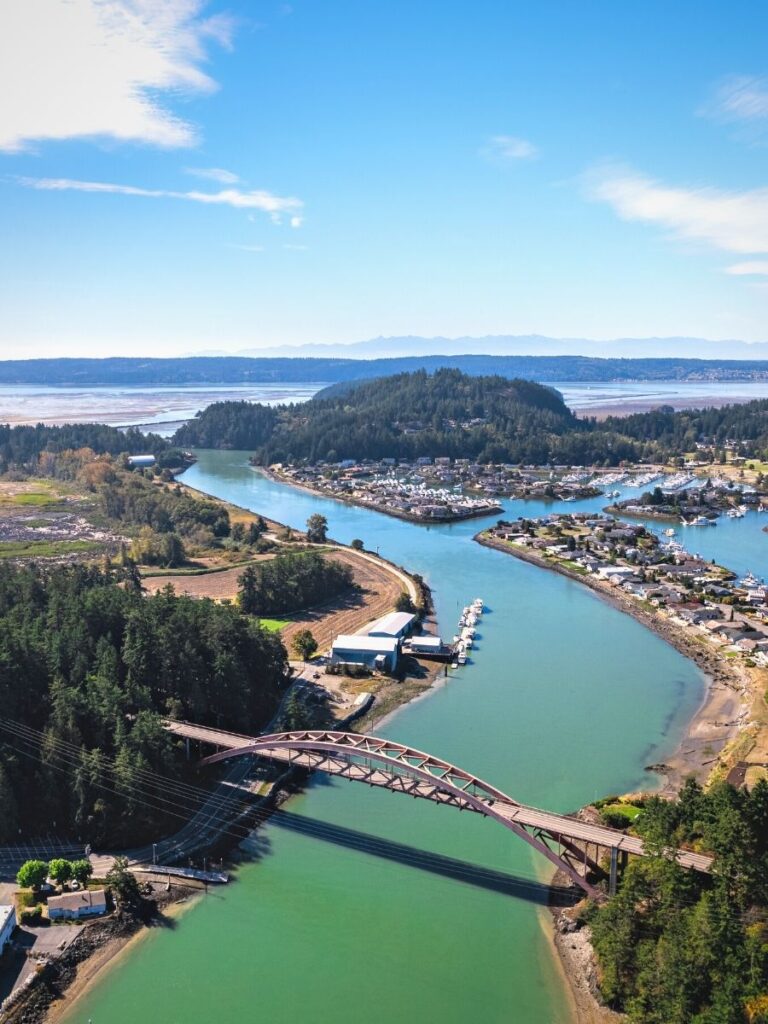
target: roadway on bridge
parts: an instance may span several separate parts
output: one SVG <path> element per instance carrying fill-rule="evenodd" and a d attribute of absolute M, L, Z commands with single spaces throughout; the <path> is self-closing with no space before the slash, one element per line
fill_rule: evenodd
<path fill-rule="evenodd" d="M 523 805 L 476 779 L 478 785 L 493 792 L 493 799 L 479 795 L 486 808 L 468 807 L 527 830 L 640 856 L 646 853 L 642 840 L 619 831 L 586 822 L 578 818 Z M 318 741 L 312 750 L 297 749 L 288 742 L 285 746 L 279 743 L 252 753 L 280 762 L 322 771 L 385 788 L 393 788 L 393 775 L 387 766 L 376 770 L 370 765 L 356 774 L 350 771 L 350 760 L 377 760 L 376 752 L 361 746 L 351 746 L 345 752 L 330 743 Z M 255 737 L 196 725 L 191 723 L 168 721 L 165 727 L 175 735 L 219 747 L 224 751 L 241 750 L 271 740 L 268 736 Z M 452 802 L 434 789 L 440 782 L 439 776 L 430 776 L 429 781 L 415 781 L 407 790 L 410 795 L 423 797 L 438 802 Z M 711 870 L 712 857 L 681 849 L 676 852 L 676 859 L 682 866 L 704 872 Z M 366 738 L 357 734 L 327 733 L 328 737 L 347 737 L 356 743 Z M 414 767 L 404 761 L 401 766 L 406 773 Z M 305 741 L 300 745 L 306 747 L 310 744 Z"/>

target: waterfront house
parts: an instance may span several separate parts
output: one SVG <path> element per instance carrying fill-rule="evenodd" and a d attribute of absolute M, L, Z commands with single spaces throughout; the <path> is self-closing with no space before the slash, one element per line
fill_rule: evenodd
<path fill-rule="evenodd" d="M 597 571 L 599 576 L 612 582 L 618 582 L 630 580 L 641 582 L 636 575 L 636 571 L 630 566 L 610 565 L 603 565 Z"/>
<path fill-rule="evenodd" d="M 9 940 L 16 926 L 16 919 L 14 906 L 9 905 L 0 905 L 0 955 L 2 955 L 3 951 Z"/>
<path fill-rule="evenodd" d="M 105 889 L 91 890 L 85 889 L 48 898 L 48 916 L 51 920 L 64 919 L 71 919 L 75 920 L 105 914 L 107 907 Z"/>

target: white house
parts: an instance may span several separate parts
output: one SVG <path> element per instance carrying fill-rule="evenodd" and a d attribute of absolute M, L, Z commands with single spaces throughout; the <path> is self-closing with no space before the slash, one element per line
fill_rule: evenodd
<path fill-rule="evenodd" d="M 1 955 L 13 932 L 16 926 L 16 919 L 14 906 L 8 905 L 0 905 L 0 955 Z"/>
<path fill-rule="evenodd" d="M 106 893 L 104 889 L 96 890 L 82 890 L 63 894 L 59 896 L 51 897 L 47 900 L 48 915 L 51 920 L 62 919 L 78 919 L 93 916 L 97 916 L 105 913 L 107 908 Z"/>

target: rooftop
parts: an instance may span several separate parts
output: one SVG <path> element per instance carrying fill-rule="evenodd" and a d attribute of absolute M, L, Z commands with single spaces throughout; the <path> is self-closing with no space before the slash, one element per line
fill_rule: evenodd
<path fill-rule="evenodd" d="M 343 635 L 336 636 L 332 646 L 333 651 L 338 649 L 350 651 L 375 652 L 395 652 L 398 648 L 398 639 L 394 637 L 382 636 L 373 637 L 359 634 Z"/>
<path fill-rule="evenodd" d="M 415 615 L 404 612 L 392 612 L 383 616 L 377 620 L 366 629 L 369 636 L 379 634 L 395 636 L 411 625 L 415 619 Z"/>
<path fill-rule="evenodd" d="M 48 902 L 48 908 L 72 910 L 77 910 L 85 906 L 93 908 L 106 908 L 106 894 L 104 889 L 96 890 L 82 890 L 74 892 L 65 893 L 59 896 L 49 897 Z"/>

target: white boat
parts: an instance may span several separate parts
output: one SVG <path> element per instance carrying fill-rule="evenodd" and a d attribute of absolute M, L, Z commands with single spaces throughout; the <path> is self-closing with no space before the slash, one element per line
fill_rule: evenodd
<path fill-rule="evenodd" d="M 467 662 L 467 656 L 463 651 L 458 655 L 457 660 L 459 665 L 465 665 Z"/>
<path fill-rule="evenodd" d="M 715 526 L 717 522 L 713 519 L 710 519 L 703 515 L 698 515 L 689 521 L 683 520 L 683 525 L 688 526 Z"/>
<path fill-rule="evenodd" d="M 676 532 L 674 528 L 668 528 L 663 531 L 663 532 L 665 536 L 672 537 L 676 535 Z"/>

